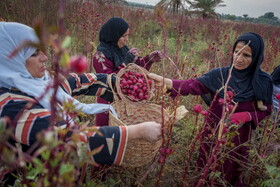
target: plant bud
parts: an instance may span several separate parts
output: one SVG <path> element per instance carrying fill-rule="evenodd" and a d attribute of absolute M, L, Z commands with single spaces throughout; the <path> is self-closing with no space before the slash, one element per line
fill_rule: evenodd
<path fill-rule="evenodd" d="M 194 112 L 196 113 L 200 113 L 203 109 L 201 105 L 200 104 L 196 104 L 194 107 Z"/>
<path fill-rule="evenodd" d="M 71 70 L 75 72 L 76 73 L 80 74 L 84 73 L 87 69 L 88 63 L 87 58 L 85 56 L 75 55 L 70 58 L 70 66 Z"/>

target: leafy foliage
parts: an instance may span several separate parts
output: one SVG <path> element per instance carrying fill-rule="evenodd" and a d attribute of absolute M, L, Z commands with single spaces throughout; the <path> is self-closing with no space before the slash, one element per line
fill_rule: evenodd
<path fill-rule="evenodd" d="M 194 78 L 201 75 L 210 69 L 221 66 L 228 65 L 231 59 L 232 45 L 236 37 L 241 33 L 253 31 L 262 35 L 265 41 L 265 58 L 262 67 L 266 72 L 272 72 L 273 68 L 280 63 L 280 28 L 275 26 L 251 23 L 225 21 L 214 19 L 204 19 L 198 18 L 192 19 L 187 16 L 170 14 L 162 9 L 158 10 L 133 8 L 116 4 L 106 4 L 98 2 L 86 4 L 81 1 L 71 1 L 65 0 L 65 13 L 63 18 L 66 31 L 72 35 L 70 46 L 67 36 L 62 42 L 62 46 L 68 49 L 60 62 L 66 62 L 70 53 L 76 54 L 83 53 L 90 59 L 98 44 L 98 32 L 102 24 L 109 18 L 113 16 L 119 16 L 128 21 L 131 29 L 131 37 L 128 45 L 139 48 L 142 57 L 152 51 L 158 49 L 162 50 L 164 57 L 163 63 L 154 64 L 151 71 L 162 75 L 166 77 L 183 79 Z M 14 174 L 21 179 L 21 185 L 57 186 L 131 186 L 135 185 L 152 186 L 156 184 L 173 186 L 182 185 L 191 185 L 200 178 L 201 173 L 196 166 L 196 162 L 200 140 L 199 133 L 203 126 L 204 117 L 194 112 L 192 107 L 196 104 L 201 104 L 204 110 L 208 108 L 198 96 L 179 97 L 179 102 L 185 105 L 190 112 L 187 117 L 175 124 L 170 135 L 166 137 L 166 141 L 170 141 L 169 147 L 174 151 L 165 157 L 165 163 L 158 163 L 156 158 L 154 163 L 142 168 L 104 167 L 95 170 L 91 164 L 88 155 L 76 155 L 77 150 L 87 148 L 77 146 L 75 138 L 67 144 L 63 141 L 54 139 L 54 134 L 48 133 L 41 135 L 42 141 L 42 147 L 30 157 L 26 154 L 18 155 L 17 148 L 4 144 L 14 129 L 7 129 L 4 124 L 9 123 L 5 120 L 0 123 L 0 156 L 1 172 L 5 171 L 9 172 L 17 168 L 18 172 Z M 252 141 L 250 143 L 250 159 L 243 172 L 248 184 L 268 186 L 279 186 L 279 155 L 270 158 L 271 153 L 267 151 L 268 145 L 272 140 L 279 143 L 279 129 L 273 130 L 274 122 L 268 119 L 261 124 L 258 130 L 254 132 Z M 0 4 L 1 17 L 7 21 L 16 21 L 31 25 L 33 24 L 32 20 L 43 14 L 44 25 L 56 25 L 57 19 L 58 1 L 28 1 L 16 0 L 12 1 L 2 0 Z M 173 100 L 163 93 L 158 93 L 158 100 L 166 106 L 173 106 Z M 227 151 L 231 148 L 232 144 L 228 142 L 220 148 L 221 162 L 228 156 Z M 221 175 L 218 171 L 213 171 L 208 177 L 226 184 Z M 87 164 L 85 180 L 79 181 L 84 164 Z M 88 121 L 93 122 L 93 117 L 83 116 L 81 126 Z M 87 102 L 94 102 L 95 98 L 83 97 L 78 99 Z M 236 133 L 234 127 L 228 134 L 227 139 L 232 138 Z M 274 19 L 271 14 L 266 14 L 263 19 Z M 53 62 L 55 51 L 48 50 L 52 57 L 50 61 Z M 206 13 L 213 11 L 205 8 Z M 66 133 L 62 131 L 58 132 L 62 135 Z M 267 160 L 261 157 L 266 156 Z"/>

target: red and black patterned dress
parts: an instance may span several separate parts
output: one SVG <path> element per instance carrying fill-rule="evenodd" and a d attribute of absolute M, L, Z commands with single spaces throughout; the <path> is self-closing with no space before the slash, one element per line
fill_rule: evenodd
<path fill-rule="evenodd" d="M 0 117 L 8 117 L 11 122 L 15 122 L 14 137 L 10 139 L 10 143 L 21 143 L 23 151 L 27 151 L 37 140 L 36 136 L 38 133 L 48 129 L 50 124 L 50 111 L 44 108 L 38 102 L 29 109 L 25 109 L 27 103 L 35 101 L 33 97 L 21 92 L 15 88 L 8 89 L 2 87 L 0 90 Z M 102 150 L 91 158 L 93 163 L 98 164 L 120 165 L 121 164 L 127 141 L 127 131 L 126 127 L 95 127 L 102 133 L 90 132 L 85 132 L 79 133 L 80 139 L 85 145 L 86 143 L 89 151 L 90 151 L 101 146 L 103 146 Z M 107 74 L 98 74 L 86 73 L 81 75 L 71 74 L 69 78 L 63 82 L 61 87 L 69 94 L 73 96 L 84 95 L 94 95 L 104 97 L 110 97 L 110 92 L 107 88 L 106 81 L 107 83 Z M 56 126 L 59 128 L 69 128 L 69 132 L 71 132 L 71 127 L 66 127 L 65 122 L 57 122 Z"/>

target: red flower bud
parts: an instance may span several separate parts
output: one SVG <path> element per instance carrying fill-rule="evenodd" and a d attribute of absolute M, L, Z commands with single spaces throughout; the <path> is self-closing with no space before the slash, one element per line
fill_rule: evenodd
<path fill-rule="evenodd" d="M 261 159 L 268 157 L 264 154 L 260 154 L 260 158 L 263 158 Z"/>
<path fill-rule="evenodd" d="M 226 144 L 226 140 L 222 139 L 223 140 L 218 141 L 220 145 L 222 145 Z"/>
<path fill-rule="evenodd" d="M 220 105 L 223 105 L 225 103 L 224 99 L 220 98 L 219 97 L 218 101 Z"/>
<path fill-rule="evenodd" d="M 166 152 L 165 148 L 161 147 L 159 150 L 159 151 L 161 155 L 165 155 L 165 150 Z"/>
<path fill-rule="evenodd" d="M 223 131 L 223 135 L 224 134 L 229 132 L 229 130 L 227 126 L 226 125 L 223 129 L 222 133 Z"/>
<path fill-rule="evenodd" d="M 280 100 L 280 94 L 276 94 L 276 99 Z"/>
<path fill-rule="evenodd" d="M 167 148 L 165 151 L 166 154 L 169 155 L 172 153 L 172 149 L 171 148 Z"/>
<path fill-rule="evenodd" d="M 194 112 L 196 113 L 200 113 L 203 109 L 201 105 L 200 104 L 196 104 L 194 107 Z"/>
<path fill-rule="evenodd" d="M 159 161 L 157 161 L 161 164 L 163 164 L 165 161 L 165 157 L 164 156 L 160 156 Z"/>
<path fill-rule="evenodd" d="M 76 56 L 72 56 L 70 59 L 70 66 L 71 70 L 79 74 L 83 73 L 87 70 L 88 62 L 86 57 L 85 56 L 75 55 Z"/>
<path fill-rule="evenodd" d="M 231 101 L 234 95 L 232 91 L 228 91 L 226 92 L 227 94 L 227 101 Z"/>
<path fill-rule="evenodd" d="M 202 112 L 201 110 L 201 114 L 204 116 L 208 116 L 208 111 L 207 110 L 203 110 Z"/>
<path fill-rule="evenodd" d="M 235 105 L 229 104 L 225 107 L 228 107 L 226 109 L 229 113 L 233 110 L 234 106 Z"/>

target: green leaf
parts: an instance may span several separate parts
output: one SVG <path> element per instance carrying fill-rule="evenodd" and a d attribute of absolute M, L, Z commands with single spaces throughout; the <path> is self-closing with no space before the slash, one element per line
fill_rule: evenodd
<path fill-rule="evenodd" d="M 0 133 L 1 133 L 5 132 L 6 127 L 6 123 L 4 121 L 0 120 Z"/>
<path fill-rule="evenodd" d="M 45 150 L 42 154 L 42 158 L 45 160 L 48 160 L 50 157 L 50 152 L 48 149 L 46 152 Z"/>
<path fill-rule="evenodd" d="M 61 56 L 60 61 L 61 66 L 64 67 L 68 67 L 70 61 L 70 57 L 68 53 L 64 52 Z"/>
<path fill-rule="evenodd" d="M 42 162 L 38 159 L 36 157 L 33 161 L 35 166 L 33 168 L 32 164 L 29 164 L 27 167 L 28 171 L 29 170 L 28 174 L 27 179 L 34 180 L 35 180 L 38 175 L 38 174 L 42 173 L 43 169 L 44 169 L 43 166 Z"/>
<path fill-rule="evenodd" d="M 72 172 L 74 168 L 73 165 L 69 164 L 63 164 L 60 168 L 59 172 L 61 176 L 62 175 L 66 173 Z"/>
<path fill-rule="evenodd" d="M 68 36 L 63 40 L 61 47 L 65 49 L 69 47 L 71 43 L 71 38 L 72 37 Z"/>
<path fill-rule="evenodd" d="M 53 160 L 50 160 L 50 164 L 52 168 L 56 167 L 58 164 L 59 163 L 57 159 L 54 158 Z"/>

